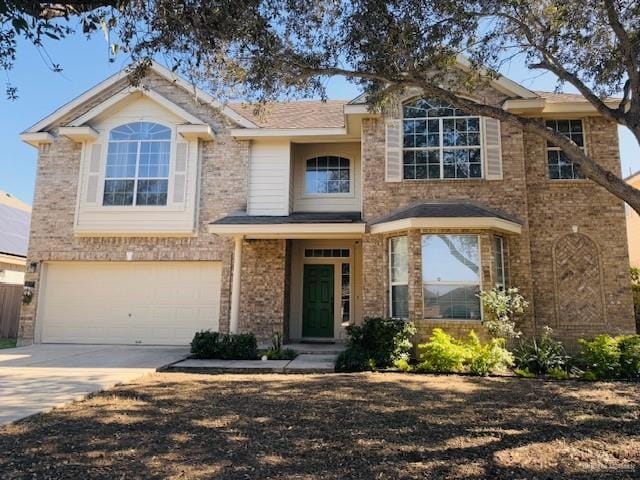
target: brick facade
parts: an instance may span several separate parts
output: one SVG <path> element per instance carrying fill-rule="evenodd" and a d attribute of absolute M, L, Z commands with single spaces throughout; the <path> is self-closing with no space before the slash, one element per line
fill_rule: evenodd
<path fill-rule="evenodd" d="M 627 333 L 634 331 L 628 264 L 624 208 L 623 203 L 592 182 L 585 180 L 548 180 L 545 141 L 503 122 L 502 129 L 503 180 L 447 180 L 384 182 L 385 146 L 384 119 L 364 119 L 362 128 L 363 197 L 363 218 L 369 222 L 416 201 L 437 200 L 470 200 L 503 212 L 522 221 L 522 234 L 505 236 L 505 260 L 510 286 L 517 286 L 531 304 L 522 320 L 521 329 L 529 336 L 547 324 L 554 328 L 556 335 L 572 347 L 578 338 L 604 332 Z M 368 286 L 364 293 L 364 316 L 388 315 L 388 241 L 384 235 L 367 235 L 363 241 L 363 284 Z M 481 323 L 427 321 L 422 316 L 422 295 L 420 234 L 433 232 L 397 232 L 409 236 L 409 315 L 417 326 L 422 340 L 434 326 L 440 326 L 455 334 L 463 335 L 471 328 L 482 330 Z M 589 152 L 602 165 L 619 174 L 617 125 L 597 117 L 585 117 L 584 121 Z M 593 249 L 563 253 L 568 258 L 558 258 L 557 244 L 568 235 L 582 234 L 592 241 Z M 558 265 L 577 278 L 592 269 L 590 292 L 603 301 L 588 302 L 589 295 L 583 291 L 584 285 L 563 287 Z M 491 232 L 460 231 L 480 234 L 484 285 L 490 284 L 491 252 L 482 246 L 488 243 Z M 561 308 L 571 306 L 578 311 L 568 315 Z M 398 108 L 390 110 L 397 116 Z M 573 242 L 578 246 L 588 242 Z"/>
<path fill-rule="evenodd" d="M 505 235 L 505 262 L 510 286 L 518 286 L 531 305 L 523 319 L 522 330 L 529 335 L 549 324 L 566 343 L 604 331 L 629 333 L 634 328 L 629 280 L 623 203 L 590 181 L 552 181 L 548 180 L 544 140 L 502 123 L 503 180 L 448 180 L 384 182 L 385 142 L 384 119 L 366 117 L 362 122 L 362 217 L 369 222 L 418 200 L 471 200 L 516 218 L 523 223 L 521 235 Z M 182 108 L 208 122 L 216 132 L 215 141 L 201 143 L 197 235 L 186 238 L 75 237 L 73 233 L 81 149 L 79 144 L 58 136 L 52 145 L 40 148 L 28 260 L 37 264 L 37 270 L 26 274 L 26 282 L 35 282 L 36 292 L 33 303 L 23 307 L 19 336 L 21 344 L 32 343 L 42 261 L 123 261 L 127 252 L 133 252 L 134 260 L 215 260 L 223 263 L 220 311 L 220 331 L 229 330 L 233 241 L 207 233 L 207 223 L 247 207 L 249 142 L 232 139 L 228 129 L 236 126 L 210 106 L 198 103 L 190 93 L 154 74 L 144 82 Z M 291 251 L 285 240 L 252 240 L 243 242 L 240 330 L 254 332 L 261 341 L 267 341 L 274 332 L 288 333 Z M 384 316 L 388 314 L 388 235 L 365 235 L 362 241 L 362 316 Z M 480 323 L 428 321 L 422 315 L 421 234 L 435 232 L 414 230 L 400 233 L 409 236 L 409 317 L 417 323 L 420 338 L 427 337 L 434 326 L 440 326 L 460 336 L 470 328 L 482 330 Z M 597 117 L 585 117 L 587 147 L 594 158 L 604 166 L 620 173 L 616 125 Z M 491 240 L 494 232 L 483 230 L 461 230 L 480 235 L 483 286 L 493 284 Z M 121 89 L 124 83 L 115 85 L 60 121 L 61 126 Z M 588 295 L 565 280 L 570 276 L 580 276 L 586 272 L 590 279 Z M 478 95 L 499 105 L 503 97 L 489 90 Z M 565 314 L 572 306 L 579 311 Z"/>
<path fill-rule="evenodd" d="M 155 237 L 74 237 L 73 229 L 80 164 L 81 145 L 58 135 L 52 145 L 40 149 L 38 161 L 28 257 L 28 263 L 35 262 L 39 265 L 36 272 L 26 274 L 25 282 L 35 282 L 35 300 L 37 298 L 43 261 L 125 261 L 127 252 L 133 252 L 133 260 L 152 261 L 164 260 L 171 261 L 203 260 L 223 262 L 220 321 L 221 329 L 228 329 L 229 295 L 233 246 L 232 241 L 208 233 L 206 227 L 209 222 L 232 212 L 246 208 L 249 141 L 236 141 L 228 135 L 228 129 L 236 126 L 213 108 L 196 102 L 192 94 L 153 73 L 144 83 L 189 112 L 208 122 L 217 133 L 214 142 L 202 142 L 200 155 L 201 163 L 197 228 L 197 236 L 185 238 Z M 22 308 L 19 336 L 21 345 L 33 342 L 37 300 Z M 60 125 L 77 117 L 125 86 L 122 82 L 90 101 L 68 118 L 61 120 Z"/>

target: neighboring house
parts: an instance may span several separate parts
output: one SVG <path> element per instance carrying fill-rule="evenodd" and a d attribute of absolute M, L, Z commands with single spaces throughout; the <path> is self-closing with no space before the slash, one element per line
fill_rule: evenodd
<path fill-rule="evenodd" d="M 497 285 L 517 286 L 531 304 L 522 322 L 525 333 L 548 324 L 567 342 L 601 333 L 634 331 L 623 202 L 580 175 L 557 148 L 517 127 L 467 113 L 409 94 L 384 114 L 370 113 L 360 97 L 352 101 L 308 101 L 272 105 L 266 115 L 255 115 L 252 106 L 221 103 L 155 64 L 139 89 L 130 87 L 123 73 L 109 78 L 25 131 L 21 138 L 40 150 L 36 185 L 27 278 L 37 290 L 33 302 L 23 308 L 19 341 L 136 344 L 188 344 L 196 330 L 253 331 L 262 342 L 278 331 L 288 340 L 331 340 L 343 338 L 346 326 L 377 315 L 412 319 L 424 338 L 438 325 L 456 334 L 483 327 L 477 291 Z M 486 101 L 545 121 L 583 146 L 602 165 L 620 174 L 617 126 L 599 115 L 581 96 L 534 92 L 501 77 L 475 94 Z"/>
<path fill-rule="evenodd" d="M 627 232 L 630 262 L 630 266 L 640 268 L 640 217 L 637 212 L 636 212 L 628 206 L 626 206 L 626 218 Z M 631 175 L 625 179 L 631 186 L 640 189 L 640 171 Z"/>
<path fill-rule="evenodd" d="M 31 207 L 8 193 L 0 190 L 0 284 L 23 284 L 29 235 L 29 227 L 31 212 Z"/>

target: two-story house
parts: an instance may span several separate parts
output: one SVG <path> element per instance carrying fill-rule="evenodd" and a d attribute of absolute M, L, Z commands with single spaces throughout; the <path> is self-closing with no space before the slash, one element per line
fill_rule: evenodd
<path fill-rule="evenodd" d="M 437 325 L 457 334 L 470 329 L 482 330 L 483 312 L 476 293 L 496 285 L 516 286 L 531 303 L 521 326 L 529 334 L 546 324 L 567 341 L 604 332 L 630 332 L 634 330 L 623 203 L 590 181 L 585 180 L 557 148 L 532 134 L 489 118 L 481 118 L 417 94 L 407 95 L 383 113 L 371 113 L 361 97 L 351 101 L 304 101 L 272 105 L 264 115 L 256 115 L 252 106 L 221 103 L 154 63 L 140 88 L 132 88 L 123 73 L 109 78 L 23 132 L 22 139 L 39 149 L 38 165 L 26 281 L 35 290 L 34 300 L 23 308 L 19 342 L 142 344 L 187 344 L 197 330 L 252 331 L 264 342 L 276 331 L 289 340 L 334 340 L 343 338 L 346 326 L 371 316 L 392 316 L 414 320 L 423 338 Z M 479 99 L 542 120 L 584 147 L 597 161 L 618 174 L 620 170 L 616 125 L 602 118 L 581 96 L 533 92 L 503 77 L 474 93 Z"/>

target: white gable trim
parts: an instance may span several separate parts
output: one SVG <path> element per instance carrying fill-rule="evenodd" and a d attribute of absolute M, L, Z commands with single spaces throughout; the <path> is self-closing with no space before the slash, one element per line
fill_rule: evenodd
<path fill-rule="evenodd" d="M 126 68 L 109 77 L 61 107 L 23 132 L 23 134 L 40 132 L 44 130 L 79 106 L 93 97 L 117 83 L 128 75 Z M 149 69 L 166 79 L 195 94 L 197 98 L 206 103 L 219 110 L 226 116 L 239 125 L 246 128 L 259 128 L 257 125 L 243 117 L 229 107 L 224 105 L 207 93 L 196 87 L 185 80 L 179 77 L 165 67 L 155 62 L 153 62 Z"/>
<path fill-rule="evenodd" d="M 125 89 L 101 103 L 97 105 L 87 112 L 68 124 L 73 127 L 79 127 L 102 113 L 133 95 L 140 94 L 149 98 L 178 116 L 188 123 L 195 124 L 201 124 L 206 123 L 201 120 L 169 100 L 165 97 L 151 89 L 138 87 Z"/>

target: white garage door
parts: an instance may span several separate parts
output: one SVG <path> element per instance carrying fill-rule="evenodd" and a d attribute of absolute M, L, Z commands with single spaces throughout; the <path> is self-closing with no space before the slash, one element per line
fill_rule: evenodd
<path fill-rule="evenodd" d="M 41 342 L 48 343 L 142 344 L 157 345 L 179 345 L 188 344 L 196 331 L 204 329 L 218 330 L 221 269 L 221 262 L 59 262 L 46 264 L 43 294 L 38 311 L 38 319 L 41 326 Z"/>

